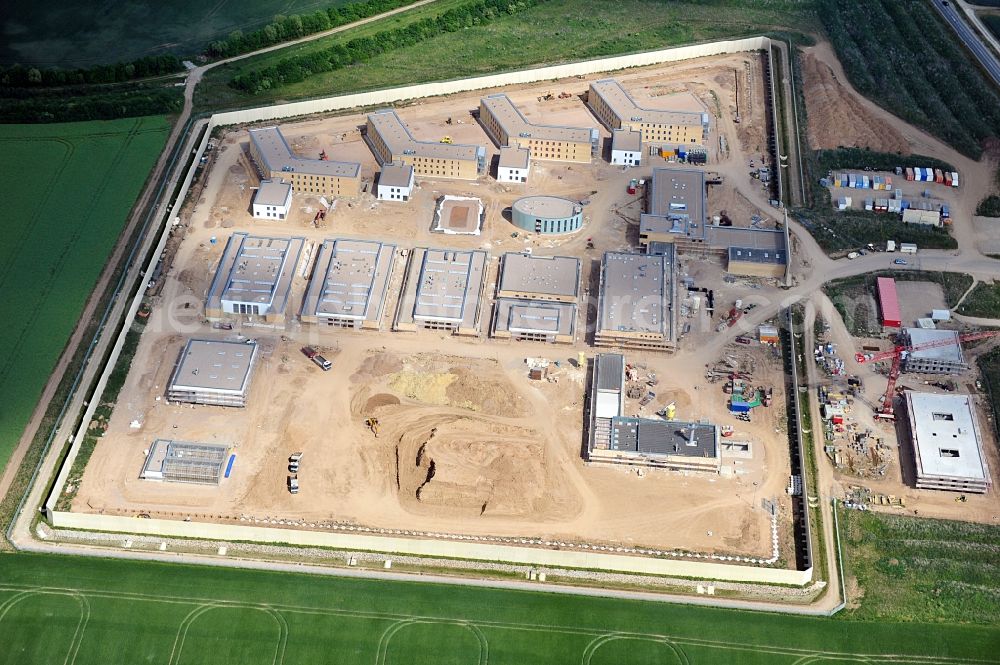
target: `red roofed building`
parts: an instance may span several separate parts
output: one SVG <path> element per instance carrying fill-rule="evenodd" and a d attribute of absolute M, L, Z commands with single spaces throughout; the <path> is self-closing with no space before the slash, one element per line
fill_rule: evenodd
<path fill-rule="evenodd" d="M 877 285 L 883 326 L 897 328 L 901 327 L 901 318 L 896 287 L 894 279 L 880 276 L 877 280 Z"/>

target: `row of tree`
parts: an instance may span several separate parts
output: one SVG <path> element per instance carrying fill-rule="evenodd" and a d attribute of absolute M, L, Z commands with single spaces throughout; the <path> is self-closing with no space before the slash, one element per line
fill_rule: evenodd
<path fill-rule="evenodd" d="M 178 56 L 170 54 L 147 56 L 127 62 L 74 69 L 25 67 L 17 64 L 9 67 L 0 67 L 0 87 L 16 87 L 35 88 L 73 85 L 117 83 L 178 72 L 184 68 Z"/>
<path fill-rule="evenodd" d="M 152 115 L 159 115 L 179 112 L 183 105 L 183 94 L 179 88 L 138 84 L 130 84 L 126 86 L 106 86 L 71 88 L 56 90 L 34 90 L 22 88 L 10 88 L 0 91 L 0 123 L 40 123 L 111 119 Z"/>
<path fill-rule="evenodd" d="M 381 31 L 370 36 L 358 38 L 312 53 L 285 58 L 271 66 L 237 75 L 228 83 L 232 88 L 251 94 L 259 94 L 267 90 L 299 82 L 315 74 L 332 71 L 368 60 L 378 55 L 416 44 L 441 34 L 457 31 L 489 22 L 502 15 L 512 15 L 545 1 L 543 0 L 475 0 L 449 10 L 436 17 L 428 17 L 399 28 Z"/>
<path fill-rule="evenodd" d="M 211 42 L 207 49 L 207 56 L 218 58 L 230 57 L 337 27 L 395 9 L 416 2 L 416 0 L 364 0 L 303 15 L 275 16 L 272 22 L 260 29 L 247 33 L 237 30 L 232 32 L 227 38 Z"/>

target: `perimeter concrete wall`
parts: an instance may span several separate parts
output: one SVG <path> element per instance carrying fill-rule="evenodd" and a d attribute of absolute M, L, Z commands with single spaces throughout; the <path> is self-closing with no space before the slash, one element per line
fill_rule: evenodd
<path fill-rule="evenodd" d="M 123 325 L 45 506 L 45 514 L 54 527 L 187 538 L 204 538 L 226 541 L 284 542 L 298 545 L 516 563 L 546 566 L 776 584 L 805 585 L 812 581 L 812 568 L 800 571 L 696 561 L 476 543 L 447 539 L 415 539 L 237 525 L 229 525 L 74 513 L 54 510 L 107 382 L 119 358 L 129 326 L 139 308 L 145 289 L 139 289 L 126 313 Z M 170 208 L 180 211 L 213 127 L 263 121 L 395 102 L 404 100 L 610 71 L 714 55 L 769 49 L 772 41 L 765 36 L 716 42 L 452 81 L 424 84 L 216 114 L 209 119 L 207 131 L 194 149 L 194 159 Z M 169 235 L 171 215 L 164 215 L 159 241 L 145 272 L 150 273 L 159 260 Z"/>
<path fill-rule="evenodd" d="M 52 512 L 52 523 L 54 527 L 108 532 L 216 540 L 225 542 L 236 541 L 278 542 L 296 545 L 379 552 L 401 554 L 584 569 L 707 579 L 802 586 L 811 582 L 811 570 L 803 571 L 670 559 L 501 545 L 434 539 L 415 539 L 252 526 L 191 522 L 63 512 Z"/>
<path fill-rule="evenodd" d="M 474 90 L 484 89 L 605 72 L 715 55 L 770 49 L 771 38 L 759 36 L 749 38 L 722 41 L 671 48 L 628 55 L 605 58 L 478 77 L 393 88 L 215 114 L 211 120 L 212 127 L 265 121 L 361 107 L 379 106 L 405 100 L 445 95 Z"/>

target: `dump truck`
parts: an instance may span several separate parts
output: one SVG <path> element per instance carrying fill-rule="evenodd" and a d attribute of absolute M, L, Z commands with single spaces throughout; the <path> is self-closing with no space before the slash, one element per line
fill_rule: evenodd
<path fill-rule="evenodd" d="M 298 494 L 300 489 L 299 484 L 299 480 L 296 473 L 296 475 L 289 475 L 287 479 L 287 485 L 288 491 L 292 494 Z"/>
<path fill-rule="evenodd" d="M 303 453 L 301 452 L 296 452 L 289 456 L 288 461 L 288 469 L 290 473 L 296 473 L 299 471 L 300 463 Z"/>
<path fill-rule="evenodd" d="M 312 361 L 318 366 L 325 371 L 329 371 L 332 367 L 332 363 L 321 355 L 316 354 L 311 357 Z"/>

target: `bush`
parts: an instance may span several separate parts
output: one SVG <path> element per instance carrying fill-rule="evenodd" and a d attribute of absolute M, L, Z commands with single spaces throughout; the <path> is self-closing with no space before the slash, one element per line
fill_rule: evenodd
<path fill-rule="evenodd" d="M 979 202 L 976 211 L 976 215 L 988 217 L 1000 217 L 1000 195 L 993 194 L 986 197 Z"/>
<path fill-rule="evenodd" d="M 927 167 L 952 172 L 957 170 L 952 165 L 937 158 L 914 154 L 905 156 L 897 154 L 880 152 L 854 147 L 840 147 L 836 149 L 819 150 L 816 155 L 819 168 L 823 171 L 831 171 L 857 169 L 867 169 L 877 171 L 893 171 L 897 167 L 905 168 L 910 167 Z"/>

